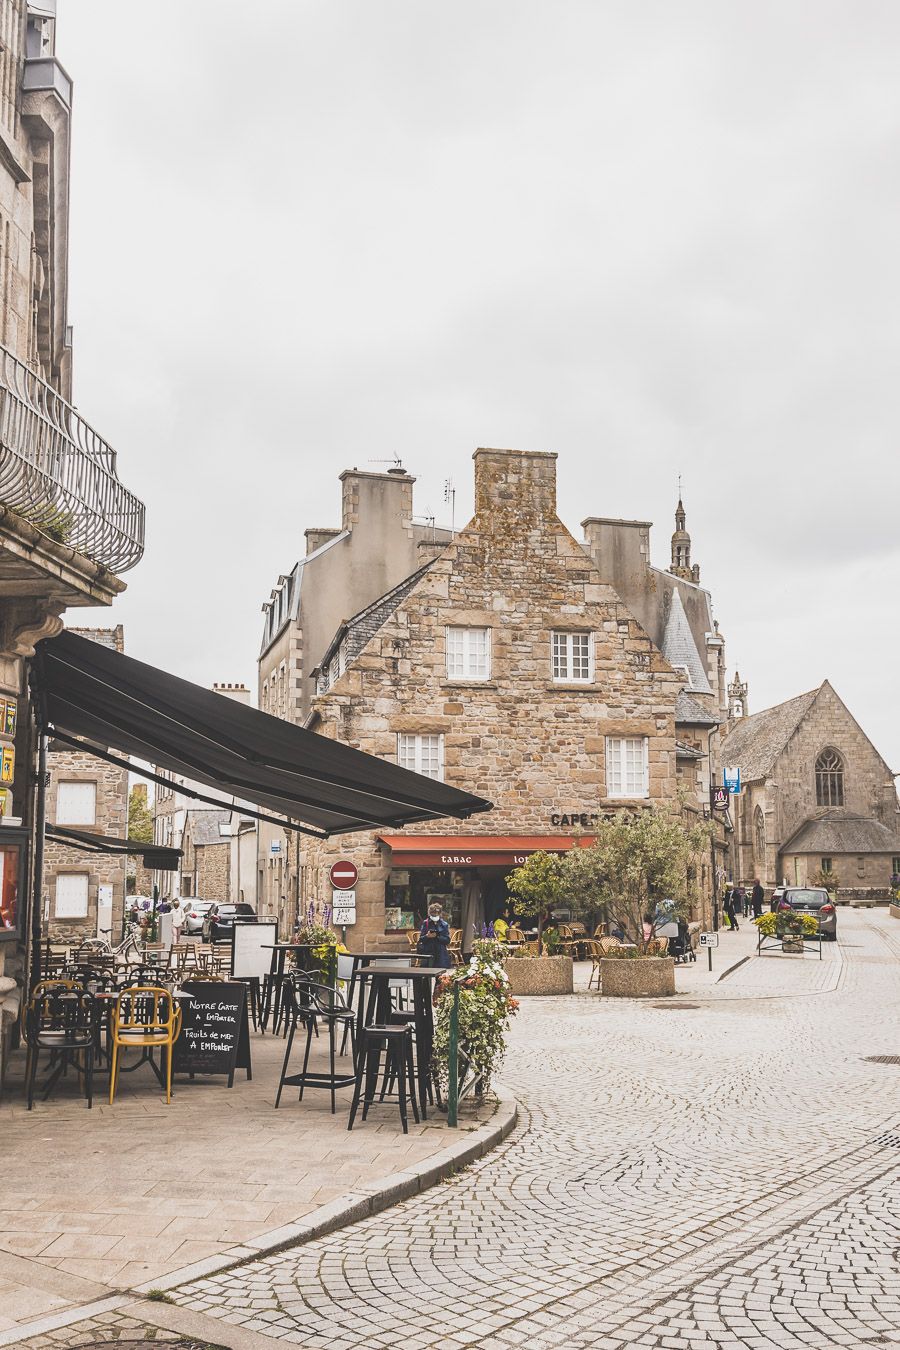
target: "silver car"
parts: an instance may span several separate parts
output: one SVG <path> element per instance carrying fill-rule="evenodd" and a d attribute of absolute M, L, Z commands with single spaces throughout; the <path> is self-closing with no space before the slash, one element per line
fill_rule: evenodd
<path fill-rule="evenodd" d="M 203 923 L 207 913 L 214 902 L 209 900 L 203 900 L 196 897 L 182 897 L 181 901 L 185 916 L 182 929 L 183 934 L 188 935 L 202 934 Z"/>
<path fill-rule="evenodd" d="M 782 908 L 785 904 L 795 911 L 814 915 L 818 921 L 820 935 L 832 941 L 836 941 L 836 909 L 827 890 L 823 888 L 811 888 L 789 887 L 784 890 L 781 900 Z"/>

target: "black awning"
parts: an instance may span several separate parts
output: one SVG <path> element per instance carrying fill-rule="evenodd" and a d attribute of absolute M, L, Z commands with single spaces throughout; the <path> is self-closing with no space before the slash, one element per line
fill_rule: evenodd
<path fill-rule="evenodd" d="M 86 852 L 119 855 L 137 855 L 142 857 L 146 867 L 164 871 L 177 871 L 182 850 L 124 838 L 119 838 L 47 823 L 45 831 L 47 840 Z"/>
<path fill-rule="evenodd" d="M 302 822 L 320 835 L 407 824 L 449 816 L 463 819 L 492 808 L 489 802 L 254 709 L 67 631 L 38 643 L 31 676 L 42 730 L 55 735 L 83 738 L 96 753 L 108 756 L 108 746 L 215 789 L 293 822 Z"/>

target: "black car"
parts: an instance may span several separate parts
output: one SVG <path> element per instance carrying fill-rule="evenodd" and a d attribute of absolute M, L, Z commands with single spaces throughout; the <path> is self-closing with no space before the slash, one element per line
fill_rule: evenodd
<path fill-rule="evenodd" d="M 246 903 L 229 904 L 221 903 L 212 905 L 203 920 L 203 940 L 207 942 L 229 941 L 236 921 L 255 921 L 257 916 L 252 906 Z"/>

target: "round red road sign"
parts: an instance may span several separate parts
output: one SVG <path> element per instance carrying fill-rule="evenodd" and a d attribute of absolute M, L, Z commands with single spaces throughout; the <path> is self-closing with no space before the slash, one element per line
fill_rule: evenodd
<path fill-rule="evenodd" d="M 333 886 L 340 890 L 349 890 L 355 887 L 358 877 L 358 868 L 350 861 L 338 861 L 330 867 L 330 879 Z"/>

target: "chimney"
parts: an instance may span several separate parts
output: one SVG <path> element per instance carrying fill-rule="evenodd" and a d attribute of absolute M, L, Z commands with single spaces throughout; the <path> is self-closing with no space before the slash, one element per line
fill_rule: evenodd
<path fill-rule="evenodd" d="M 249 706 L 251 701 L 250 692 L 249 688 L 242 683 L 214 683 L 212 689 L 217 693 Z"/>
<path fill-rule="evenodd" d="M 483 529 L 493 533 L 512 518 L 524 522 L 556 515 L 556 452 L 532 452 L 502 449 L 478 448 L 473 455 L 475 466 L 475 516 Z"/>
<path fill-rule="evenodd" d="M 341 531 L 337 528 L 310 528 L 305 530 L 306 550 L 306 557 L 314 552 L 329 540 L 337 536 Z"/>
<path fill-rule="evenodd" d="M 340 476 L 342 487 L 342 530 L 349 531 L 362 529 L 375 535 L 388 536 L 397 530 L 410 530 L 413 510 L 413 486 L 415 478 L 396 466 L 387 473 L 372 473 L 355 469 L 344 471 Z"/>

